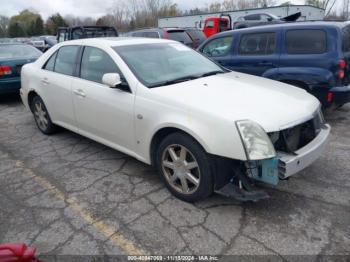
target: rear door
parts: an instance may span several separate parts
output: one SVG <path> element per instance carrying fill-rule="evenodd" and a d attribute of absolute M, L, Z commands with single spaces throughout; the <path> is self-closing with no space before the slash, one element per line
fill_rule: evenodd
<path fill-rule="evenodd" d="M 80 49 L 80 46 L 64 46 L 62 47 L 52 55 L 43 67 L 40 74 L 41 95 L 50 113 L 51 117 L 54 122 L 72 130 L 76 132 L 76 121 L 73 107 L 71 87 L 72 81 L 73 80 L 77 65 L 77 60 Z"/>
<path fill-rule="evenodd" d="M 278 32 L 259 32 L 257 33 L 241 33 L 240 36 L 239 42 L 235 51 L 235 55 L 230 64 L 230 69 L 241 72 L 258 76 L 261 76 L 267 71 L 274 68 L 277 68 L 279 64 L 279 50 L 278 48 L 279 36 Z"/>

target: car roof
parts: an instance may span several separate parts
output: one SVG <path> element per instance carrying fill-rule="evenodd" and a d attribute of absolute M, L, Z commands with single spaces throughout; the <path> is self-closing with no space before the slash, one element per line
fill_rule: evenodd
<path fill-rule="evenodd" d="M 60 45 L 70 45 L 74 44 L 79 45 L 94 45 L 92 46 L 101 45 L 113 47 L 116 46 L 124 46 L 129 45 L 146 44 L 167 43 L 179 43 L 177 42 L 172 40 L 153 38 L 131 37 L 108 37 L 104 38 L 90 38 L 75 40 L 61 42 Z"/>
<path fill-rule="evenodd" d="M 25 43 L 19 42 L 0 42 L 0 46 L 9 45 L 20 45 L 27 46 L 31 46 L 33 45 L 29 45 Z"/>
<path fill-rule="evenodd" d="M 292 28 L 298 29 L 309 28 L 313 26 L 317 27 L 330 28 L 340 28 L 340 29 L 350 24 L 340 21 L 307 21 L 305 22 L 292 22 L 288 23 L 288 22 L 284 23 L 267 25 L 257 26 L 239 29 L 232 30 L 223 32 L 216 35 L 231 35 L 232 33 L 239 32 L 251 32 L 268 30 L 272 30 L 282 28 L 294 29 Z"/>
<path fill-rule="evenodd" d="M 143 28 L 137 29 L 133 31 L 127 32 L 130 33 L 140 32 L 155 31 L 185 31 L 186 28 L 180 27 L 152 27 L 150 28 Z"/>

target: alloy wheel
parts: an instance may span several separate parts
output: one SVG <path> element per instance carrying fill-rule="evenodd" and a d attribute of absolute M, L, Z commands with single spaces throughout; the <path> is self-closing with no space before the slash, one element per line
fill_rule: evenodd
<path fill-rule="evenodd" d="M 183 194 L 192 194 L 198 189 L 200 182 L 201 176 L 199 166 L 197 161 L 191 152 L 185 147 L 177 144 L 172 144 L 174 145 L 170 145 L 163 151 L 161 163 L 163 172 L 169 184 L 173 188 L 177 191 Z"/>
<path fill-rule="evenodd" d="M 36 101 L 34 105 L 34 113 L 35 119 L 38 125 L 41 130 L 46 130 L 48 127 L 49 122 L 48 117 L 48 115 L 44 106 L 40 101 Z"/>

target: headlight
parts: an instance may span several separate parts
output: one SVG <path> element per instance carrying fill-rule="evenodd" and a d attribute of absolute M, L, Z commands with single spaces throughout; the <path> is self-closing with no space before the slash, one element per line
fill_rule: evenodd
<path fill-rule="evenodd" d="M 237 127 L 244 145 L 248 160 L 258 160 L 270 158 L 275 157 L 276 153 L 273 145 L 270 139 L 262 127 L 258 124 L 252 121 L 248 120 L 242 120 L 236 122 Z"/>

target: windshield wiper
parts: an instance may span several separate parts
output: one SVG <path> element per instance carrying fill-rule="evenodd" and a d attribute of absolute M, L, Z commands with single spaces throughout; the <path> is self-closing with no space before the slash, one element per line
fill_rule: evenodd
<path fill-rule="evenodd" d="M 192 80 L 200 78 L 209 76 L 214 75 L 221 73 L 224 73 L 224 71 L 221 71 L 218 70 L 209 72 L 199 75 L 192 75 L 179 78 L 162 82 L 154 84 L 154 85 L 149 86 L 150 88 L 163 86 L 170 85 L 178 83 Z"/>
<path fill-rule="evenodd" d="M 213 71 L 205 73 L 199 76 L 201 77 L 205 77 L 214 75 L 224 73 L 224 71 L 218 70 L 217 71 Z"/>
<path fill-rule="evenodd" d="M 154 84 L 154 85 L 149 86 L 150 88 L 163 86 L 170 85 L 182 82 L 193 80 L 199 78 L 198 76 L 187 76 L 183 77 L 175 79 L 162 82 Z"/>

